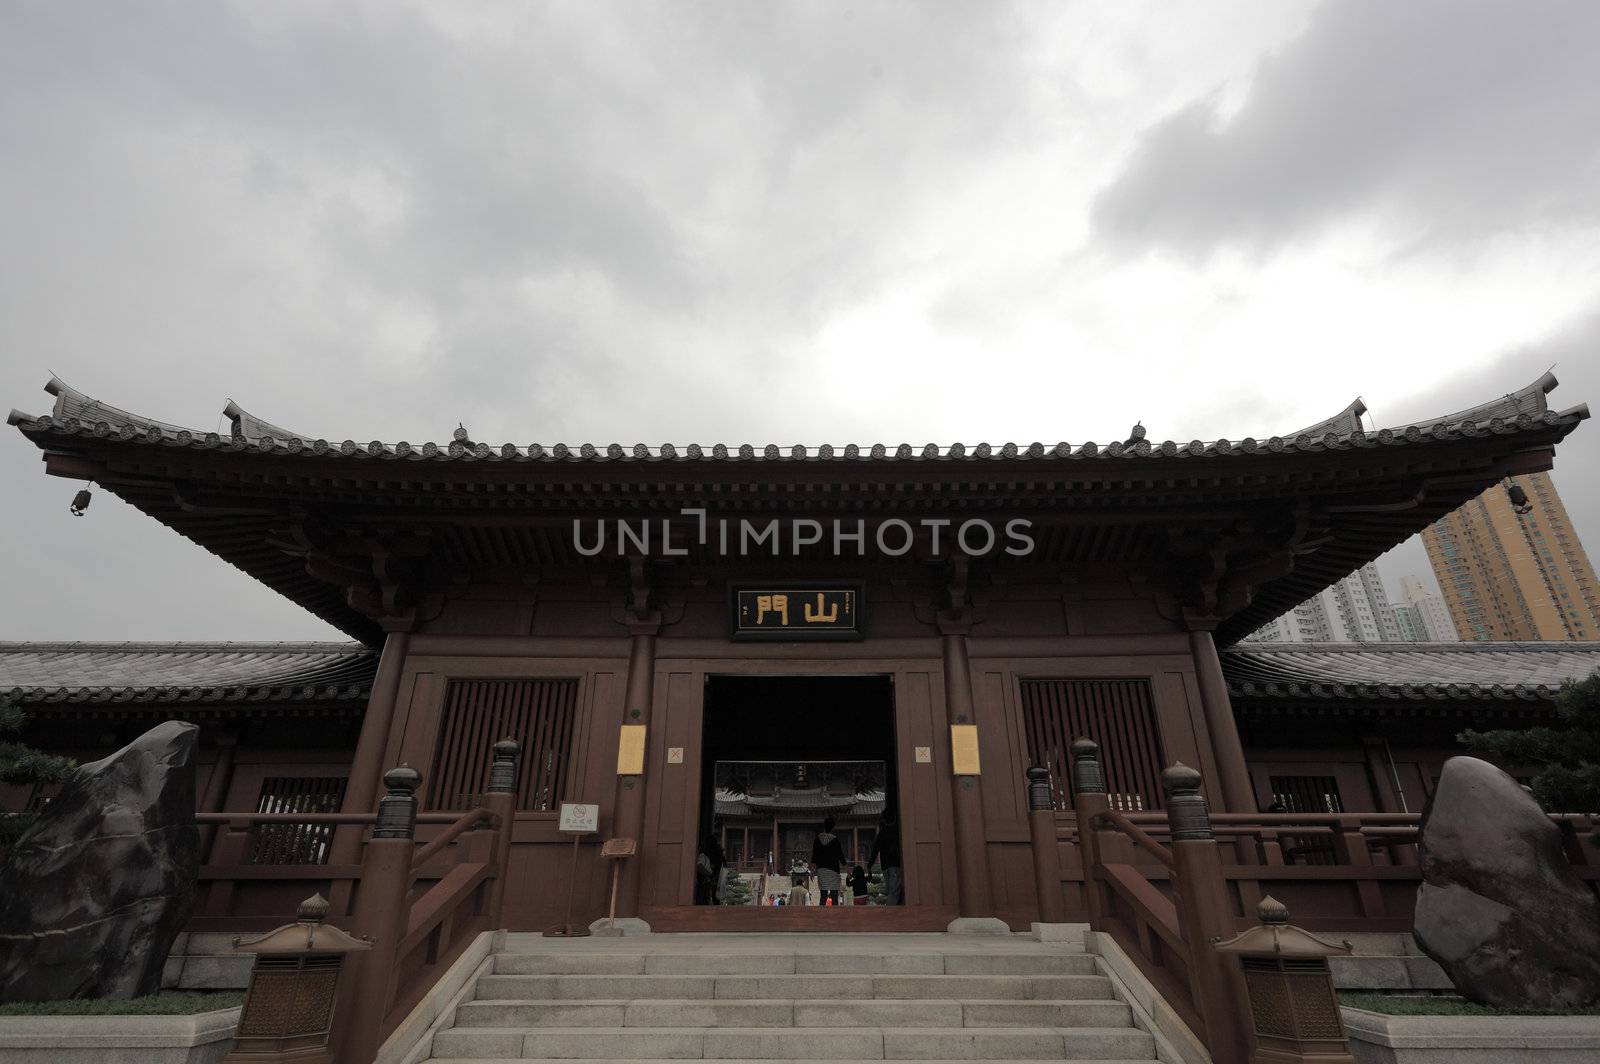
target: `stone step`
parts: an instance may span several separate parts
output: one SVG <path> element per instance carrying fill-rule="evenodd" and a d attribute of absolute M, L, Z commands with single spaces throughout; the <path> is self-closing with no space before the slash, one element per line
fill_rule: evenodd
<path fill-rule="evenodd" d="M 591 1059 L 634 1060 L 653 1059 L 832 1060 L 920 1059 L 929 1060 L 1074 1060 L 1097 1059 L 1151 1060 L 1155 1044 L 1148 1034 L 1127 1028 L 858 1028 L 845 1029 L 719 1028 L 455 1028 L 435 1034 L 433 1052 L 438 1059 Z"/>
<path fill-rule="evenodd" d="M 757 954 L 747 953 L 611 953 L 503 952 L 494 957 L 495 974 L 625 975 L 630 974 L 754 974 L 758 975 L 805 974 L 942 974 L 965 975 L 1094 974 L 1095 960 L 1085 953 L 792 953 Z"/>
<path fill-rule="evenodd" d="M 708 1027 L 1108 1027 L 1130 1024 L 1132 1015 L 1127 1005 L 1113 1000 L 1061 1001 L 992 1001 L 859 999 L 855 1000 L 730 1000 L 724 999 L 540 1001 L 479 999 L 458 1005 L 455 1021 L 457 1027 L 661 1027 L 665 1028 Z"/>
<path fill-rule="evenodd" d="M 485 1000 L 590 1000 L 594 1001 L 708 999 L 773 1000 L 821 999 L 828 1000 L 885 999 L 915 1000 L 948 999 L 1004 1001 L 1021 1000 L 1095 1000 L 1112 998 L 1110 980 L 1098 975 L 601 975 L 514 975 L 488 974 L 479 980 L 475 997 Z"/>

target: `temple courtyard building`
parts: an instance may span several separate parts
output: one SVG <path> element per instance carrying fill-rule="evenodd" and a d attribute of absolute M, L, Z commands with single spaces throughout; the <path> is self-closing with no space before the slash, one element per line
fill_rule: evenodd
<path fill-rule="evenodd" d="M 1135 816 L 1164 810 L 1163 771 L 1178 761 L 1195 770 L 1228 846 L 1242 921 L 1269 888 L 1309 927 L 1404 930 L 1417 877 L 1400 823 L 1423 810 L 1460 730 L 1546 722 L 1558 687 L 1600 667 L 1600 643 L 1240 644 L 1242 638 L 1508 478 L 1545 472 L 1587 408 L 1552 409 L 1551 378 L 1437 420 L 1369 431 L 1359 402 L 1321 424 L 1279 437 L 1155 442 L 1139 426 L 1113 442 L 814 446 L 799 445 L 485 444 L 460 431 L 446 443 L 328 441 L 278 427 L 229 404 L 230 434 L 187 429 L 119 410 L 52 379 L 50 412 L 9 416 L 53 476 L 118 497 L 347 634 L 344 643 L 17 643 L 0 645 L 0 693 L 30 714 L 28 743 L 85 760 L 105 754 L 159 720 L 186 719 L 202 728 L 197 803 L 202 814 L 371 814 L 395 765 L 415 768 L 424 812 L 470 810 L 481 798 L 495 740 L 514 739 L 518 755 L 504 926 L 533 931 L 561 921 L 570 895 L 584 925 L 606 914 L 616 868 L 616 912 L 660 930 L 942 930 L 955 920 L 1086 919 L 1070 760 L 1075 739 L 1096 743 L 1110 809 Z M 227 820 L 203 819 L 205 862 L 194 930 L 268 929 L 284 922 L 313 887 L 329 896 L 334 922 L 349 908 L 363 841 L 348 825 Z M 777 888 L 742 906 L 695 905 L 699 859 L 710 837 L 736 872 L 793 880 L 826 816 L 834 819 L 847 864 L 866 864 L 887 827 L 904 884 L 903 905 L 776 906 Z M 1027 770 L 1043 770 L 1059 872 L 1040 883 Z M 598 806 L 597 831 L 576 837 L 560 829 L 562 804 Z M 1265 815 L 1302 814 L 1300 834 L 1279 839 Z M 50 797 L 12 787 L 0 795 L 13 808 Z M 622 860 L 601 857 L 608 839 L 634 843 Z"/>

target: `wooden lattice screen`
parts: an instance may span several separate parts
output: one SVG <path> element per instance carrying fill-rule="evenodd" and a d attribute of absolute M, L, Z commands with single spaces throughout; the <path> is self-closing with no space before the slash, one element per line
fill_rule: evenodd
<path fill-rule="evenodd" d="M 1030 764 L 1050 770 L 1053 800 L 1057 809 L 1071 809 L 1070 743 L 1084 736 L 1098 743 L 1111 806 L 1122 811 L 1156 810 L 1162 807 L 1160 780 L 1162 752 L 1149 684 L 1143 680 L 1026 680 L 1020 686 Z"/>
<path fill-rule="evenodd" d="M 1271 810 L 1276 812 L 1321 814 L 1345 812 L 1336 777 L 1313 775 L 1276 775 L 1268 777 L 1274 800 Z M 1333 843 L 1329 837 L 1287 837 L 1282 840 L 1285 859 L 1290 863 L 1321 864 L 1336 864 Z"/>
<path fill-rule="evenodd" d="M 325 824 L 258 824 L 253 830 L 248 860 L 249 864 L 323 864 L 327 862 L 333 827 Z M 346 785 L 345 777 L 327 776 L 323 777 L 270 777 L 263 780 L 256 809 L 258 813 L 336 813 L 340 811 Z"/>
<path fill-rule="evenodd" d="M 493 743 L 508 736 L 522 744 L 517 783 L 517 809 L 544 812 L 555 809 L 566 795 L 575 726 L 578 682 L 574 679 L 452 681 L 446 690 L 441 736 L 430 781 L 431 807 L 444 810 L 468 810 L 486 785 Z"/>
<path fill-rule="evenodd" d="M 1270 786 L 1276 803 L 1281 805 L 1284 812 L 1327 813 L 1339 813 L 1344 811 L 1337 779 L 1332 776 L 1302 775 L 1276 775 L 1270 777 Z"/>

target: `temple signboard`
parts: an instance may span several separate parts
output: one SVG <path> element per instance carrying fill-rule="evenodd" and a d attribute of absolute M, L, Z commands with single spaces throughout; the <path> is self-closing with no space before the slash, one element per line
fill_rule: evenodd
<path fill-rule="evenodd" d="M 731 590 L 732 620 L 732 638 L 740 640 L 764 639 L 783 640 L 849 640 L 862 638 L 862 596 L 860 583 L 842 582 L 734 586 Z"/>

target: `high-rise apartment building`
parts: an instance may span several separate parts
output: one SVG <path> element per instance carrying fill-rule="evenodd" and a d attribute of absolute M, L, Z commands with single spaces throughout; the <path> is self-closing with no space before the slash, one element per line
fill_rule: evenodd
<path fill-rule="evenodd" d="M 1412 574 L 1400 578 L 1400 596 L 1402 601 L 1392 605 L 1400 639 L 1409 642 L 1456 642 L 1459 638 L 1443 596 L 1428 591 L 1419 578 Z"/>
<path fill-rule="evenodd" d="M 1536 473 L 1510 479 L 1526 496 L 1525 506 L 1514 507 L 1508 485 L 1494 487 L 1426 528 L 1423 540 L 1451 617 L 1461 638 L 1471 640 L 1600 640 L 1600 596 L 1589 561 L 1548 474 Z"/>
<path fill-rule="evenodd" d="M 1369 563 L 1252 634 L 1250 640 L 1265 642 L 1393 642 L 1403 638 L 1375 565 Z"/>

